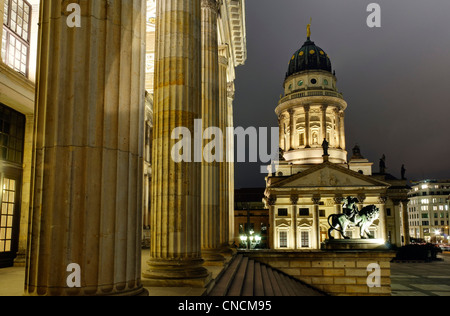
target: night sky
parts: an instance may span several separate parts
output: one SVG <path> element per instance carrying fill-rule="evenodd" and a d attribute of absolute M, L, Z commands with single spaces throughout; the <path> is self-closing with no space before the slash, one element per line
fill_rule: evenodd
<path fill-rule="evenodd" d="M 386 155 L 387 172 L 399 178 L 402 164 L 406 166 L 406 177 L 411 180 L 436 178 L 450 180 L 450 0 L 376 0 L 381 7 L 381 28 L 369 28 L 365 22 L 370 13 L 366 11 L 369 4 L 376 1 L 348 0 L 246 0 L 247 40 L 248 58 L 245 65 L 237 68 L 236 95 L 234 106 L 235 126 L 278 127 L 275 109 L 281 93 L 289 61 L 293 53 L 301 47 L 306 40 L 306 26 L 312 16 L 312 40 L 329 55 L 338 80 L 337 85 L 348 104 L 346 112 L 346 129 L 347 151 L 351 157 L 351 149 L 358 144 L 364 157 L 374 163 L 373 172 L 379 172 L 378 162 L 381 156 Z M 259 173 L 260 164 L 250 163 L 235 163 L 235 187 L 265 187 L 264 175 Z"/>

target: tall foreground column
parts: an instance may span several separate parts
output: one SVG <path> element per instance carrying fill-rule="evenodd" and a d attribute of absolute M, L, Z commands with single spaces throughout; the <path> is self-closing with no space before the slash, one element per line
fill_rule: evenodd
<path fill-rule="evenodd" d="M 192 282 L 202 286 L 202 280 L 208 276 L 208 271 L 202 266 L 201 247 L 201 162 L 175 162 L 171 155 L 172 148 L 179 140 L 171 139 L 172 131 L 178 127 L 187 127 L 194 136 L 194 120 L 201 119 L 201 13 L 200 0 L 158 0 L 157 5 L 154 109 L 154 128 L 153 133 L 152 166 L 151 246 L 147 270 L 144 274 L 145 282 L 161 285 L 179 285 Z M 194 148 L 190 151 L 194 154 Z"/>
<path fill-rule="evenodd" d="M 28 249 L 25 292 L 31 295 L 138 295 L 144 291 L 140 281 L 141 267 L 140 251 L 141 232 L 144 99 L 143 72 L 144 58 L 145 2 L 141 0 L 87 0 L 81 2 L 81 28 L 69 28 L 64 14 L 66 1 L 42 0 L 40 20 L 36 98 L 35 129 L 33 160 L 30 240 Z"/>
<path fill-rule="evenodd" d="M 202 120 L 204 129 L 219 127 L 223 134 L 225 132 L 225 125 L 221 123 L 223 117 L 219 99 L 219 63 L 218 40 L 217 22 L 219 6 L 216 0 L 201 0 L 201 15 L 202 21 L 201 25 L 202 51 Z M 206 265 L 215 264 L 221 265 L 225 259 L 220 253 L 220 211 L 222 207 L 223 193 L 221 183 L 226 183 L 227 180 L 221 179 L 222 169 L 224 162 L 219 161 L 224 159 L 224 147 L 225 143 L 222 137 L 221 142 L 221 148 L 215 148 L 216 156 L 219 160 L 209 161 L 204 157 L 202 164 L 202 200 L 201 204 L 202 216 L 202 255 Z M 207 148 L 207 144 L 212 141 L 207 135 L 205 140 L 203 148 Z M 208 150 L 207 154 L 211 154 Z"/>

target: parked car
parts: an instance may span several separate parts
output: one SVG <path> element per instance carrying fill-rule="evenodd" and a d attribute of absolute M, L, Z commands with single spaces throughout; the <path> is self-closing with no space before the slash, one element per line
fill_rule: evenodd
<path fill-rule="evenodd" d="M 440 244 L 439 246 L 442 251 L 450 251 L 450 245 L 446 244 Z"/>

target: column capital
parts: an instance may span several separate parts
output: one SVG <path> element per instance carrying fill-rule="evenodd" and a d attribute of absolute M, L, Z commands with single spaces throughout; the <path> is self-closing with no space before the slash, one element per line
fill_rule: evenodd
<path fill-rule="evenodd" d="M 379 203 L 382 204 L 386 204 L 387 200 L 388 200 L 387 196 L 382 195 L 378 197 Z"/>
<path fill-rule="evenodd" d="M 265 203 L 269 206 L 271 206 L 275 205 L 277 198 L 277 197 L 273 195 L 269 195 L 264 198 Z"/>
<path fill-rule="evenodd" d="M 210 9 L 216 12 L 217 14 L 219 11 L 220 5 L 218 1 L 216 0 L 201 0 L 201 6 L 202 10 L 204 8 Z"/>
<path fill-rule="evenodd" d="M 337 195 L 333 198 L 336 205 L 337 203 L 338 205 L 342 204 L 342 203 L 344 199 L 345 198 L 341 195 Z"/>
<path fill-rule="evenodd" d="M 309 106 L 311 105 L 304 105 L 303 107 L 305 112 L 309 112 L 311 107 Z"/>
<path fill-rule="evenodd" d="M 366 199 L 366 195 L 364 194 L 359 194 L 358 193 L 357 198 L 359 202 L 360 203 L 364 203 L 365 199 Z"/>
<path fill-rule="evenodd" d="M 297 205 L 299 198 L 300 197 L 296 194 L 292 194 L 290 197 L 290 200 L 293 205 Z"/>
<path fill-rule="evenodd" d="M 319 205 L 321 198 L 321 196 L 319 195 L 314 195 L 311 199 L 314 205 Z"/>

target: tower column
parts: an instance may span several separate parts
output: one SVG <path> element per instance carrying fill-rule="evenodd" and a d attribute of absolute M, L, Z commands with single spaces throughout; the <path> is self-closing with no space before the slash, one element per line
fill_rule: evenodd
<path fill-rule="evenodd" d="M 219 6 L 216 0 L 201 0 L 201 29 L 202 51 L 202 115 L 203 129 L 214 128 L 219 127 L 222 133 L 225 129 L 224 111 L 227 109 L 222 107 L 219 101 L 219 62 L 218 41 L 217 22 Z M 224 143 L 223 138 L 220 141 L 221 148 L 215 148 L 218 160 L 220 161 L 206 161 L 204 157 L 202 164 L 202 187 L 201 200 L 202 222 L 201 226 L 202 232 L 202 256 L 206 264 L 221 264 L 225 259 L 219 254 L 220 236 L 220 210 L 223 206 L 224 200 L 224 192 L 222 183 L 226 183 L 226 179 L 223 179 L 224 168 L 225 163 L 219 162 L 224 159 Z M 210 139 L 204 139 L 203 148 L 212 140 Z"/>
<path fill-rule="evenodd" d="M 42 0 L 40 18 L 34 143 L 30 213 L 30 237 L 27 258 L 25 293 L 32 295 L 136 295 L 144 292 L 141 282 L 141 243 L 143 159 L 144 87 L 145 3 L 141 0 L 122 1 L 88 0 L 81 2 L 81 28 L 71 28 L 66 25 L 64 1 Z M 69 271 L 78 272 L 79 287 L 70 288 L 68 283 Z"/>
<path fill-rule="evenodd" d="M 310 106 L 306 105 L 308 106 L 304 106 L 305 116 L 305 148 L 310 148 Z"/>
<path fill-rule="evenodd" d="M 295 149 L 295 138 L 296 134 L 295 129 L 295 112 L 293 109 L 289 109 L 288 111 L 290 119 L 290 148 L 291 150 Z"/>
<path fill-rule="evenodd" d="M 170 138 L 174 128 L 187 127 L 193 136 L 196 129 L 195 120 L 201 120 L 201 0 L 158 0 L 157 8 L 155 70 L 154 115 L 154 125 L 152 155 L 152 164 L 151 245 L 148 269 L 143 273 L 145 285 L 181 286 L 187 284 L 191 286 L 204 286 L 209 274 L 203 266 L 201 255 L 201 165 L 199 161 L 201 154 L 194 151 L 195 146 L 191 143 L 194 162 L 175 162 L 170 154 L 177 141 Z"/>
<path fill-rule="evenodd" d="M 334 147 L 339 148 L 341 148 L 341 144 L 340 140 L 341 136 L 340 131 L 340 120 L 338 107 L 334 109 L 335 119 L 334 134 L 335 132 L 336 137 L 333 138 L 336 140 Z"/>
<path fill-rule="evenodd" d="M 321 120 L 322 132 L 322 139 L 320 140 L 320 144 L 322 143 L 323 139 L 327 138 L 327 122 L 326 115 L 328 106 L 325 105 L 321 107 L 321 112 L 322 116 Z"/>
<path fill-rule="evenodd" d="M 340 111 L 339 113 L 339 117 L 340 135 L 339 139 L 340 147 L 341 149 L 345 150 L 346 148 L 345 129 L 345 122 L 344 117 L 345 119 L 345 115 L 344 111 Z"/>

